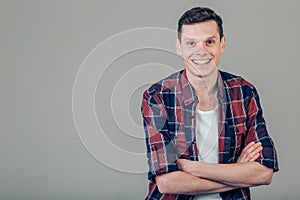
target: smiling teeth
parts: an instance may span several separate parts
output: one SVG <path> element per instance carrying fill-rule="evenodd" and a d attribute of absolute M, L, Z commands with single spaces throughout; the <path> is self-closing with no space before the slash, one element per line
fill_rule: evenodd
<path fill-rule="evenodd" d="M 210 59 L 207 59 L 203 60 L 194 60 L 192 61 L 196 64 L 206 64 L 210 62 L 212 60 Z"/>

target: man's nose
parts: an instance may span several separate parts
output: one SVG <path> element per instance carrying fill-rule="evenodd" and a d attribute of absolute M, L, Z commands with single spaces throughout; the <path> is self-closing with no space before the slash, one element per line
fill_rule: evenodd
<path fill-rule="evenodd" d="M 195 49 L 196 52 L 194 52 L 202 56 L 208 54 L 207 49 L 206 50 L 204 42 L 198 42 Z"/>

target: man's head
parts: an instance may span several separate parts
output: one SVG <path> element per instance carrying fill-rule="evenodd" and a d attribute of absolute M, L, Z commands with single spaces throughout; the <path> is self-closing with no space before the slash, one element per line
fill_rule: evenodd
<path fill-rule="evenodd" d="M 218 29 L 219 35 L 221 40 L 223 36 L 223 28 L 222 24 L 223 24 L 221 17 L 218 15 L 212 10 L 208 8 L 204 7 L 195 7 L 191 9 L 186 11 L 181 17 L 178 22 L 177 35 L 177 36 L 180 42 L 181 41 L 182 27 L 184 25 L 188 25 L 203 22 L 211 20 L 213 20 L 217 23 L 218 27 Z"/>
<path fill-rule="evenodd" d="M 222 20 L 215 12 L 208 8 L 197 7 L 190 10 L 186 11 L 180 19 L 178 23 L 178 37 L 176 43 L 177 53 L 183 57 L 184 59 L 187 72 L 190 77 L 205 77 L 212 74 L 216 75 L 217 71 L 217 67 L 220 61 L 220 55 L 224 52 L 226 44 L 225 40 L 225 36 L 223 35 Z"/>

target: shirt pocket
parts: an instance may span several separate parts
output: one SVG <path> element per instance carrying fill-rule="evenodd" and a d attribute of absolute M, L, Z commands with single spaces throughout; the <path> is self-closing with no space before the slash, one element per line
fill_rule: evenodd
<path fill-rule="evenodd" d="M 244 122 L 242 123 L 235 124 L 234 131 L 233 130 L 233 135 L 231 137 L 231 149 L 232 153 L 234 156 L 234 160 L 236 161 L 238 157 L 241 153 L 243 148 L 245 147 L 246 140 L 246 136 L 247 128 L 246 130 L 246 125 Z"/>

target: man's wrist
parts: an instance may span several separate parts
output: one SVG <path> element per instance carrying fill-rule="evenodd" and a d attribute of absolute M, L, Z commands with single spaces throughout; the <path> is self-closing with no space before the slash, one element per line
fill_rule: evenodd
<path fill-rule="evenodd" d="M 189 161 L 187 164 L 186 168 L 187 172 L 188 173 L 194 176 L 201 177 L 203 177 L 203 172 L 205 168 L 205 163 L 197 161 Z"/>

